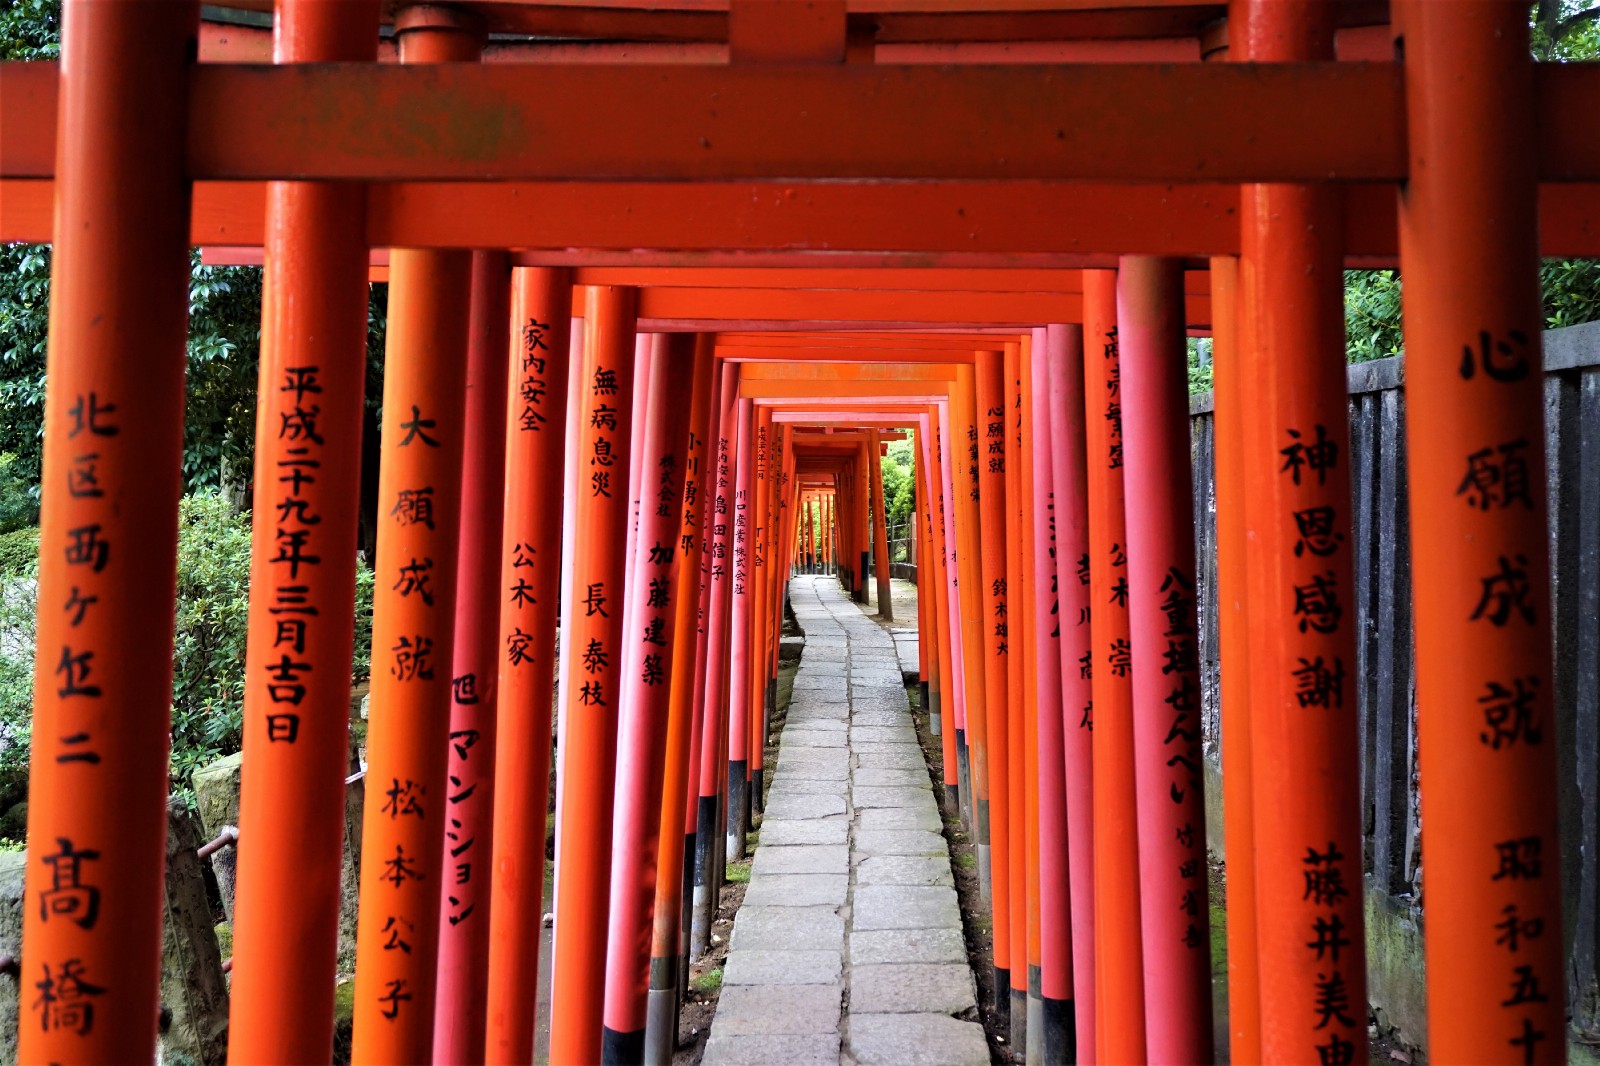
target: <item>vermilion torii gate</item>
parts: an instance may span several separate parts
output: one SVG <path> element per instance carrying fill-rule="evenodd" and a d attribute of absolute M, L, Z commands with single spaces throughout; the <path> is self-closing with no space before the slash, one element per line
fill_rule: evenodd
<path fill-rule="evenodd" d="M 70 1063 L 148 1059 L 156 1036 L 187 249 L 266 266 L 231 1052 L 238 1062 L 326 1061 L 331 1045 L 342 778 L 346 756 L 366 279 L 390 283 L 368 775 L 354 1051 L 359 1061 L 531 1061 L 549 752 L 559 742 L 552 1060 L 668 1062 L 685 956 L 704 946 L 725 856 L 738 856 L 759 797 L 784 583 L 804 542 L 864 599 L 871 558 L 886 593 L 879 444 L 908 428 L 916 448 L 922 667 L 945 747 L 946 797 L 977 837 L 1000 1008 L 1037 1061 L 1198 1062 L 1212 1058 L 1193 551 L 1183 377 L 1185 333 L 1215 336 L 1222 631 L 1232 1051 L 1236 1061 L 1353 1063 L 1366 1037 L 1341 291 L 1343 266 L 1398 262 L 1404 273 L 1431 1053 L 1442 1062 L 1557 1062 L 1565 1032 L 1545 507 L 1539 479 L 1515 492 L 1513 466 L 1543 468 L 1537 256 L 1600 254 L 1600 67 L 1530 62 L 1526 4 L 1504 1 L 1122 0 L 485 0 L 423 5 L 277 0 L 271 31 L 203 24 L 190 0 L 67 0 L 61 63 L 0 64 L 0 239 L 54 242 L 20 1060 Z M 1500 489 L 1466 491 L 1486 461 Z"/>

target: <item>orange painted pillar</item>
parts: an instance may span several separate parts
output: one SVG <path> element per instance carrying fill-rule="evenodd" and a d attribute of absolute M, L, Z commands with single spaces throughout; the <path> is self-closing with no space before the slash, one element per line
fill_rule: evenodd
<path fill-rule="evenodd" d="M 1063 750 L 1060 735 L 1060 667 L 1057 619 L 1052 467 L 1050 450 L 1053 428 L 1048 403 L 1049 347 L 1046 329 L 1033 330 L 1025 376 L 1024 413 L 1027 425 L 1028 535 L 1028 617 L 1027 634 L 1033 691 L 1026 734 L 1028 785 L 1029 964 L 1027 1058 L 1036 1063 L 1044 1058 L 1045 1018 L 1044 981 L 1046 920 L 1044 916 L 1046 849 L 1054 853 L 1056 881 L 1065 886 L 1066 840 L 1063 821 L 1053 820 L 1049 839 L 1045 838 L 1046 794 L 1064 797 Z M 1058 947 L 1062 933 L 1069 931 L 1065 893 L 1061 893 L 1052 927 Z M 1070 976 L 1070 938 L 1060 955 L 1062 975 Z M 1054 722 L 1053 730 L 1044 725 L 1047 719 Z M 1044 751 L 1047 738 L 1051 751 Z"/>
<path fill-rule="evenodd" d="M 857 551 L 855 557 L 858 561 L 857 602 L 866 605 L 873 599 L 868 583 L 873 579 L 872 558 L 874 539 L 872 529 L 873 511 L 871 502 L 873 477 L 881 477 L 881 460 L 876 452 L 872 452 L 870 442 L 864 441 L 857 449 L 854 479 L 855 493 L 853 501 L 855 512 L 854 529 L 857 539 Z"/>
<path fill-rule="evenodd" d="M 324 1058 L 333 1038 L 333 1018 L 324 1008 L 334 992 L 343 821 L 327 814 L 342 808 L 349 763 L 348 732 L 355 587 L 354 542 L 358 520 L 362 411 L 365 377 L 368 253 L 364 228 L 366 191 L 358 184 L 271 183 L 268 194 L 258 418 L 253 555 L 243 737 L 247 773 L 241 779 L 240 833 L 253 844 L 240 850 L 236 875 L 229 1050 L 238 1061 L 311 1062 Z M 277 62 L 372 61 L 376 56 L 378 4 L 344 5 L 287 0 L 279 6 L 273 56 Z M 279 546 L 300 541 L 300 561 Z"/>
<path fill-rule="evenodd" d="M 453 788 L 448 784 L 446 766 L 453 654 L 468 332 L 472 263 L 470 252 L 405 250 L 391 252 L 389 329 L 385 372 L 379 494 L 382 522 L 376 553 L 368 781 L 373 800 L 365 806 L 352 1057 L 362 1061 L 423 1062 L 432 1057 L 443 848 Z M 402 11 L 398 25 L 403 62 L 473 62 L 482 49 L 482 24 L 472 16 L 430 8 Z M 432 499 L 434 524 L 416 520 L 411 502 Z"/>
<path fill-rule="evenodd" d="M 698 794 L 694 777 L 696 677 L 705 650 L 700 614 L 704 602 L 702 564 L 705 527 L 708 444 L 717 389 L 713 334 L 696 334 L 694 341 L 692 384 L 681 492 L 676 502 L 663 499 L 658 485 L 653 505 L 669 505 L 676 525 L 680 575 L 673 608 L 675 615 L 665 750 L 666 760 L 662 782 L 650 955 L 644 1062 L 669 1064 L 677 1036 L 680 958 L 687 949 L 686 894 L 692 882 L 693 838 L 692 805 L 689 801 L 691 789 Z"/>
<path fill-rule="evenodd" d="M 1004 395 L 1007 456 L 1005 493 L 1007 522 L 1005 577 L 1008 616 L 1006 781 L 1008 793 L 1008 886 L 1010 894 L 1010 940 L 1011 980 L 1009 1024 L 1013 1047 L 1025 1048 L 1027 1015 L 1029 918 L 1027 868 L 1027 789 L 1026 766 L 1028 739 L 1029 666 L 1027 624 L 1029 591 L 1025 560 L 1029 549 L 1028 524 L 1025 518 L 1027 451 L 1023 413 L 1022 344 L 1006 343 L 1004 354 Z"/>
<path fill-rule="evenodd" d="M 920 463 L 921 473 L 919 504 L 924 530 L 924 547 L 918 562 L 919 594 L 925 584 L 928 630 L 919 634 L 919 650 L 925 653 L 932 680 L 929 686 L 930 716 L 937 713 L 941 720 L 941 748 L 946 810 L 960 817 L 961 796 L 957 742 L 958 719 L 956 694 L 952 682 L 952 634 L 950 629 L 945 525 L 944 458 L 938 408 L 932 408 L 924 423 L 920 442 L 925 459 Z"/>
<path fill-rule="evenodd" d="M 1525 7 L 1509 2 L 1440 6 L 1404 0 L 1395 7 L 1404 46 L 1411 177 L 1400 199 L 1400 249 L 1405 278 L 1408 467 L 1413 545 L 1418 745 L 1429 892 L 1426 933 L 1430 1053 L 1438 1062 L 1536 1063 L 1561 1061 L 1564 1055 L 1564 977 L 1552 692 L 1541 336 L 1535 197 L 1538 129 Z"/>
<path fill-rule="evenodd" d="M 875 557 L 877 612 L 882 620 L 888 622 L 894 621 L 889 550 L 887 534 L 887 508 L 883 490 L 881 433 L 873 429 L 868 436 L 869 443 L 868 484 L 873 515 L 873 541 L 872 550 Z"/>
<path fill-rule="evenodd" d="M 1250 654 L 1252 644 L 1269 636 L 1266 632 L 1252 634 L 1247 621 L 1245 512 L 1254 505 L 1244 488 L 1245 437 L 1250 416 L 1242 360 L 1252 333 L 1239 314 L 1239 260 L 1235 257 L 1212 257 L 1210 265 L 1213 317 L 1214 415 L 1214 474 L 1217 540 L 1217 583 L 1213 600 L 1218 613 L 1221 700 L 1220 713 L 1224 832 L 1229 850 L 1226 874 L 1227 940 L 1229 967 L 1229 1047 L 1234 1058 L 1261 1062 L 1260 995 L 1256 909 Z"/>
<path fill-rule="evenodd" d="M 1365 1017 L 1347 1005 L 1366 1003 L 1361 868 L 1361 810 L 1356 686 L 1353 677 L 1346 703 L 1346 670 L 1354 671 L 1357 618 L 1353 596 L 1349 427 L 1344 344 L 1342 205 L 1336 187 L 1275 184 L 1242 186 L 1240 267 L 1251 345 L 1238 353 L 1239 377 L 1251 385 L 1243 439 L 1247 587 L 1252 628 L 1260 637 L 1249 654 L 1251 749 L 1272 755 L 1252 762 L 1253 792 L 1272 799 L 1251 810 L 1258 940 L 1260 1053 L 1262 1061 L 1290 1063 L 1349 1056 L 1364 1045 Z M 1230 46 L 1252 61 L 1333 60 L 1334 11 L 1317 3 L 1248 2 L 1243 18 L 1233 19 Z"/>
<path fill-rule="evenodd" d="M 950 808 L 971 831 L 970 782 L 966 770 L 966 712 L 961 665 L 961 629 L 953 620 L 960 618 L 954 569 L 955 538 L 952 517 L 954 502 L 952 467 L 957 455 L 951 444 L 949 401 L 945 401 L 930 409 L 932 463 L 929 467 L 929 495 L 932 527 L 931 550 L 936 578 L 932 608 L 938 633 L 938 689 L 933 698 L 945 720 L 944 729 L 950 736 L 944 747 L 946 785 L 951 797 Z"/>
<path fill-rule="evenodd" d="M 606 993 L 602 1062 L 621 1064 L 643 1062 L 651 953 L 651 931 L 660 835 L 674 651 L 679 640 L 677 603 L 698 600 L 687 594 L 678 542 L 682 526 L 681 503 L 694 389 L 695 335 L 687 333 L 656 334 L 647 385 L 640 485 L 641 506 L 633 583 L 625 592 L 633 601 L 633 627 L 623 637 L 616 799 L 614 816 L 610 919 L 606 955 Z"/>
<path fill-rule="evenodd" d="M 736 476 L 728 516 L 732 529 L 730 557 L 731 585 L 729 676 L 726 850 L 728 861 L 738 861 L 745 857 L 746 835 L 750 826 L 749 774 L 753 583 L 750 564 L 752 540 L 752 512 L 756 465 L 753 403 L 747 399 L 738 400 L 733 444 Z"/>
<path fill-rule="evenodd" d="M 76 1 L 65 6 L 62 60 L 72 75 L 61 80 L 56 162 L 57 192 L 45 430 L 26 886 L 19 993 L 18 1060 L 24 1062 L 148 1061 L 154 1055 L 158 1011 L 178 500 L 181 487 L 189 188 L 184 161 L 186 98 L 198 20 L 195 3 L 104 5 Z M 127 122 L 128 100 L 150 106 L 141 123 Z"/>
<path fill-rule="evenodd" d="M 768 716 L 773 695 L 769 679 L 775 676 L 772 634 L 777 610 L 774 604 L 779 584 L 774 580 L 777 518 L 775 495 L 781 466 L 779 442 L 768 406 L 756 414 L 757 458 L 752 499 L 752 532 L 749 561 L 753 612 L 751 618 L 749 770 L 750 776 L 749 808 L 752 816 L 763 808 L 763 772 Z"/>
<path fill-rule="evenodd" d="M 932 695 L 937 686 L 936 666 L 930 666 L 929 649 L 937 643 L 936 621 L 929 616 L 931 566 L 929 540 L 931 536 L 931 514 L 927 511 L 926 462 L 914 456 L 912 475 L 914 496 L 909 537 L 915 546 L 917 608 L 919 704 L 928 716 L 932 735 L 941 735 L 945 732 L 936 709 L 932 705 Z M 920 439 L 913 443 L 919 448 L 924 441 Z"/>
<path fill-rule="evenodd" d="M 441 860 L 438 985 L 435 1002 L 434 1061 L 481 1061 L 485 1055 L 489 890 L 487 862 L 493 855 L 496 708 L 498 697 L 500 570 L 498 563 L 503 529 L 506 443 L 505 436 L 510 265 L 505 253 L 480 251 L 473 254 L 472 295 L 467 351 L 466 424 L 474 428 L 464 441 L 450 725 L 447 747 L 446 829 Z"/>
<path fill-rule="evenodd" d="M 976 358 L 974 365 L 958 364 L 952 402 L 955 412 L 955 435 L 964 442 L 961 487 L 955 494 L 957 549 L 957 617 L 961 619 L 966 705 L 966 750 L 981 903 L 992 906 L 992 853 L 988 758 L 987 701 L 988 673 L 993 652 L 990 635 L 992 614 L 991 589 L 983 581 L 982 569 L 981 490 L 989 460 L 987 426 L 976 403 Z"/>
<path fill-rule="evenodd" d="M 622 694 L 623 619 L 631 425 L 625 420 L 633 399 L 637 291 L 609 286 L 586 289 L 579 448 L 575 460 L 580 467 L 571 599 L 567 603 L 569 643 L 561 650 L 567 660 L 566 723 L 561 752 L 555 892 L 556 920 L 551 1008 L 551 1061 L 593 1063 L 600 1060 L 605 959 L 598 947 L 606 937 L 618 710 Z"/>
<path fill-rule="evenodd" d="M 1091 681 L 1090 725 L 1092 729 L 1096 1010 L 1097 1061 L 1110 1064 L 1143 1064 L 1146 1060 L 1144 984 L 1133 720 L 1122 418 L 1122 387 L 1115 271 L 1087 270 L 1083 274 L 1085 333 L 1084 387 L 1087 484 L 1088 558 L 1079 562 L 1076 575 L 1089 578 L 1092 659 L 1079 660 L 1078 678 Z"/>
<path fill-rule="evenodd" d="M 709 608 L 706 615 L 707 643 L 704 683 L 699 691 L 704 705 L 697 821 L 694 896 L 690 954 L 700 956 L 709 944 L 723 869 L 719 861 L 724 844 L 720 800 L 731 717 L 728 703 L 731 614 L 733 523 L 736 465 L 735 437 L 739 411 L 737 364 L 724 364 L 717 407 L 717 432 L 715 438 L 715 475 L 710 494 L 709 541 Z"/>
<path fill-rule="evenodd" d="M 1155 1062 L 1208 1063 L 1212 1057 L 1207 881 L 1201 756 L 1193 529 L 1189 454 L 1181 261 L 1125 255 L 1119 270 L 1117 298 L 1121 363 L 1122 424 L 1125 431 L 1128 580 L 1134 704 L 1149 711 L 1134 716 L 1133 734 L 1136 775 L 1148 1055 Z"/>
<path fill-rule="evenodd" d="M 504 524 L 496 556 L 499 560 L 497 669 L 499 685 L 495 747 L 494 810 L 489 921 L 486 1062 L 524 1066 L 532 1062 L 552 733 L 551 693 L 555 674 L 556 633 L 560 591 L 561 529 L 551 518 L 559 512 L 567 457 L 565 435 L 570 368 L 571 276 L 565 269 L 513 268 L 508 392 L 506 396 Z"/>
<path fill-rule="evenodd" d="M 1010 515 L 1007 508 L 1009 433 L 1004 353 L 997 351 L 978 352 L 975 381 L 983 460 L 980 468 L 981 582 L 986 655 L 984 660 L 986 769 L 988 776 L 995 996 L 995 1010 L 1002 1020 L 1009 1020 L 1012 1001 L 1012 969 L 1026 960 L 1012 958 L 1011 922 L 1026 916 L 1014 914 L 1011 888 L 1011 792 L 1009 786 L 1009 702 L 1010 615 L 1007 591 Z"/>
<path fill-rule="evenodd" d="M 1051 325 L 1046 331 L 1045 366 L 1037 381 L 1049 426 L 1047 479 L 1050 493 L 1050 635 L 1047 654 L 1055 655 L 1054 686 L 1041 696 L 1039 716 L 1042 982 L 1042 1057 L 1045 1062 L 1093 1061 L 1093 1020 L 1092 763 L 1089 722 L 1090 681 L 1081 675 L 1080 662 L 1091 650 L 1088 614 L 1089 590 L 1079 570 L 1087 554 L 1083 421 L 1083 351 L 1081 326 Z"/>

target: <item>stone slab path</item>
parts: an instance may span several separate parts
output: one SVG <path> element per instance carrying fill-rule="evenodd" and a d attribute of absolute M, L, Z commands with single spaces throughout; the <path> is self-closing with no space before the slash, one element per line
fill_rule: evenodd
<path fill-rule="evenodd" d="M 975 984 L 968 964 L 947 845 L 910 714 L 894 640 L 845 596 L 835 577 L 796 577 L 790 584 L 791 603 L 806 638 L 744 902 L 735 918 L 720 998 L 703 1061 L 708 1066 L 804 1063 L 912 1066 L 984 1066 L 991 1061 L 983 1031 L 976 1021 Z"/>

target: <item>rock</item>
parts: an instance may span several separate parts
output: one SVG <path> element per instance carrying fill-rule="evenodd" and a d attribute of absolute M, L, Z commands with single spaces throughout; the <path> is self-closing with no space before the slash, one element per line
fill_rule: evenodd
<path fill-rule="evenodd" d="M 172 1018 L 161 1037 L 162 1059 L 167 1062 L 193 1062 L 208 1066 L 227 1062 L 228 990 L 203 876 L 202 863 L 195 852 L 204 842 L 199 818 L 176 796 L 169 803 L 163 924 L 161 1002 Z"/>
<path fill-rule="evenodd" d="M 0 853 L 0 956 L 20 957 L 23 916 L 23 895 L 27 856 L 25 851 Z M 16 1061 L 19 1017 L 19 982 L 8 977 L 0 977 L 0 1066 L 10 1066 Z"/>
<path fill-rule="evenodd" d="M 243 755 L 241 751 L 222 758 L 195 771 L 192 780 L 201 827 L 205 840 L 213 839 L 225 826 L 238 826 L 240 785 Z M 231 925 L 233 921 L 237 849 L 225 846 L 210 857 L 221 898 L 225 916 Z"/>

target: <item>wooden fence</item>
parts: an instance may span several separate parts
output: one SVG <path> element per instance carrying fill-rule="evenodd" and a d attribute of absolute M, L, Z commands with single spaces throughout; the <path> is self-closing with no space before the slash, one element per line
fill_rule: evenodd
<path fill-rule="evenodd" d="M 1402 356 L 1349 367 L 1355 566 L 1359 642 L 1354 676 L 1359 692 L 1371 998 L 1382 1019 L 1409 1045 L 1426 1046 L 1421 931 L 1425 915 L 1425 883 L 1418 804 L 1410 573 L 1411 551 L 1407 508 L 1403 360 Z M 1595 963 L 1600 952 L 1600 578 L 1600 322 L 1545 333 L 1545 391 L 1555 652 L 1554 742 L 1559 754 L 1563 897 L 1573 1029 L 1585 1043 L 1600 1043 L 1600 990 Z M 1201 603 L 1206 755 L 1212 772 L 1208 811 L 1212 839 L 1221 853 L 1217 619 L 1207 596 L 1216 579 L 1212 396 L 1191 397 L 1193 476 L 1198 558 L 1203 573 Z"/>

